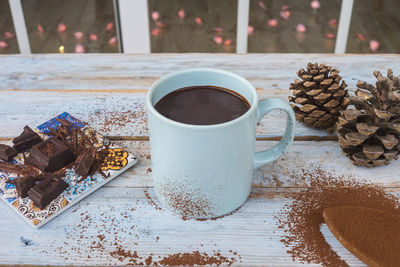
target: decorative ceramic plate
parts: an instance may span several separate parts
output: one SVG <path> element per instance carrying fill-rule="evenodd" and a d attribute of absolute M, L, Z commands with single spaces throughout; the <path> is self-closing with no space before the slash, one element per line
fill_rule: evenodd
<path fill-rule="evenodd" d="M 67 169 L 64 181 L 68 183 L 69 187 L 59 196 L 50 203 L 46 208 L 42 209 L 35 206 L 29 197 L 23 198 L 18 197 L 15 186 L 7 181 L 17 178 L 16 174 L 0 171 L 0 197 L 34 228 L 38 228 L 54 218 L 82 199 L 95 191 L 137 163 L 136 157 L 122 148 L 114 147 L 110 147 L 109 152 L 101 169 L 105 174 L 107 178 L 104 177 L 99 173 L 86 177 L 83 181 L 81 176 L 75 173 L 73 169 Z M 66 120 L 82 130 L 86 134 L 95 134 L 98 143 L 94 146 L 102 146 L 109 141 L 84 123 L 65 112 L 50 120 L 38 126 L 35 130 L 43 139 L 47 139 L 51 128 L 56 129 L 61 125 L 56 119 Z M 16 164 L 23 164 L 23 157 L 22 153 L 14 158 L 11 163 Z"/>

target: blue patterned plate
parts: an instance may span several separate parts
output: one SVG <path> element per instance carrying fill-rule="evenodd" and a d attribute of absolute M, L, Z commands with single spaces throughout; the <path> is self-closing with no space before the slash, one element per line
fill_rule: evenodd
<path fill-rule="evenodd" d="M 18 198 L 14 185 L 5 181 L 14 179 L 18 176 L 12 173 L 0 171 L 0 197 L 33 227 L 38 228 L 54 218 L 73 205 L 125 171 L 137 162 L 136 157 L 122 148 L 114 147 L 110 147 L 108 156 L 102 167 L 102 171 L 106 174 L 107 178 L 97 173 L 82 180 L 81 176 L 75 173 L 73 169 L 68 169 L 63 179 L 70 185 L 60 196 L 55 199 L 43 210 L 35 206 L 29 198 Z M 68 113 L 65 112 L 38 126 L 34 130 L 45 140 L 52 129 L 56 129 L 61 125 L 56 119 L 66 120 L 71 123 L 73 127 L 80 128 L 87 135 L 94 134 L 98 142 L 95 146 L 101 146 L 108 142 L 103 136 L 91 128 L 85 123 L 75 118 Z M 23 164 L 23 155 L 21 153 L 14 158 L 12 164 Z"/>

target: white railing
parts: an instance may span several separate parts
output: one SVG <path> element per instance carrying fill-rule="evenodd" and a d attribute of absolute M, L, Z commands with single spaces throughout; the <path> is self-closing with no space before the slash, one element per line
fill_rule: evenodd
<path fill-rule="evenodd" d="M 125 53 L 151 53 L 150 41 L 149 18 L 148 5 L 147 0 L 114 0 L 114 6 L 117 14 L 116 19 L 119 25 L 119 34 L 121 45 L 121 51 Z M 21 5 L 21 0 L 9 0 L 13 20 L 20 52 L 22 54 L 31 54 L 30 46 L 23 13 Z M 342 3 L 335 47 L 335 54 L 345 53 L 347 42 L 354 0 L 342 0 Z M 238 0 L 237 29 L 236 53 L 247 53 L 249 10 L 249 0 Z"/>
<path fill-rule="evenodd" d="M 342 0 L 342 3 L 340 15 L 339 24 L 337 33 L 337 37 L 335 47 L 335 54 L 340 54 L 345 53 L 348 37 L 353 7 L 354 0 Z"/>

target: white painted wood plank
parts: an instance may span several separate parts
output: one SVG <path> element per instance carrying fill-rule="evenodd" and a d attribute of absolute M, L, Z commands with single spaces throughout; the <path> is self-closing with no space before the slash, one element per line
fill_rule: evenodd
<path fill-rule="evenodd" d="M 394 161 L 389 165 L 373 168 L 358 167 L 353 165 L 344 155 L 336 142 L 303 142 L 295 141 L 289 151 L 278 160 L 263 167 L 254 172 L 253 177 L 253 188 L 291 188 L 306 187 L 308 179 L 312 173 L 322 172 L 333 177 L 344 177 L 340 179 L 351 178 L 360 181 L 366 181 L 373 184 L 388 188 L 400 188 L 400 160 Z M 138 164 L 106 185 L 106 187 L 119 188 L 133 188 L 152 187 L 151 167 L 149 142 L 136 142 L 118 142 L 117 144 L 138 156 Z M 275 142 L 266 142 L 256 142 L 256 150 L 262 150 L 273 145 Z"/>
<path fill-rule="evenodd" d="M 154 81 L 164 74 L 177 70 L 198 67 L 211 67 L 223 69 L 234 72 L 246 78 L 256 87 L 267 89 L 288 89 L 289 85 L 296 77 L 296 73 L 300 67 L 305 67 L 308 62 L 316 62 L 329 64 L 340 69 L 341 74 L 348 84 L 350 88 L 354 88 L 358 79 L 366 80 L 370 82 L 374 82 L 373 71 L 378 69 L 384 71 L 388 68 L 392 68 L 395 74 L 400 73 L 400 55 L 348 55 L 316 54 L 248 54 L 244 55 L 236 54 L 161 54 L 141 55 L 111 54 L 57 55 L 5 56 L 0 56 L 0 61 L 2 68 L 2 74 L 0 78 L 0 89 L 105 89 L 109 90 L 122 89 L 148 89 Z"/>
<path fill-rule="evenodd" d="M 156 209 L 145 197 L 143 187 L 151 187 L 149 142 L 120 142 L 123 146 L 140 157 L 138 165 L 89 197 L 38 231 L 32 229 L 17 217 L 4 203 L 0 203 L 0 263 L 9 264 L 125 264 L 111 255 L 119 247 L 137 253 L 145 258 L 152 254 L 154 260 L 172 253 L 198 251 L 212 254 L 213 250 L 218 250 L 224 256 L 234 257 L 237 265 L 304 266 L 297 262 L 293 262 L 280 242 L 281 234 L 273 218 L 287 201 L 282 194 L 297 187 L 308 186 L 301 179 L 316 170 L 331 172 L 335 176 L 346 175 L 358 180 L 366 179 L 373 183 L 388 187 L 398 187 L 391 190 L 399 193 L 399 162 L 372 169 L 353 166 L 342 153 L 336 142 L 295 142 L 290 151 L 277 161 L 255 171 L 253 187 L 252 196 L 238 212 L 215 221 L 186 221 L 166 211 Z M 134 103 L 142 98 L 149 83 L 172 68 L 188 67 L 208 63 L 240 73 L 255 84 L 261 84 L 269 90 L 259 92 L 261 97 L 268 96 L 287 97 L 288 90 L 270 88 L 288 88 L 280 85 L 289 84 L 299 64 L 304 65 L 309 59 L 302 55 L 291 55 L 282 61 L 282 55 L 262 56 L 247 56 L 197 55 L 182 56 L 178 55 L 163 55 L 158 58 L 151 56 L 134 56 L 120 57 L 122 63 L 114 64 L 120 56 L 106 57 L 99 55 L 78 60 L 75 56 L 64 58 L 56 56 L 10 57 L 0 57 L 0 63 L 5 63 L 5 78 L 0 76 L 0 85 L 4 89 L 39 89 L 39 91 L 0 91 L 0 114 L 3 118 L 11 114 L 15 120 L 7 121 L 7 125 L 20 125 L 43 121 L 44 114 L 59 113 L 58 109 L 73 109 L 82 106 L 81 115 L 89 117 L 89 113 L 101 108 L 109 110 Z M 372 69 L 380 65 L 400 71 L 398 60 L 400 56 L 388 55 L 380 57 L 363 56 L 335 57 L 324 55 L 306 55 L 319 61 L 324 59 L 334 64 L 343 64 L 349 78 L 356 74 L 355 68 L 372 82 Z M 273 115 L 273 123 L 263 122 L 262 129 L 278 128 L 279 115 Z M 339 251 L 352 266 L 363 266 L 345 251 Z M 137 89 L 137 93 L 108 93 L 113 89 Z M 257 142 L 256 151 L 274 145 L 274 142 Z M 8 126 L 0 124 L 0 137 L 17 130 L 3 130 Z M 140 127 L 134 124 L 115 132 L 134 131 Z M 31 241 L 30 245 L 25 246 L 23 240 Z M 72 93 L 70 89 L 84 89 Z M 51 89 L 63 89 L 62 93 Z M 261 62 L 258 57 L 262 57 L 266 62 Z M 94 92 L 85 92 L 87 88 Z"/>
<path fill-rule="evenodd" d="M 389 165 L 372 168 L 354 166 L 342 152 L 337 142 L 321 142 L 295 141 L 289 151 L 276 161 L 265 166 L 255 171 L 253 177 L 253 187 L 258 188 L 269 187 L 273 188 L 292 187 L 308 187 L 308 180 L 313 173 L 321 173 L 342 179 L 352 179 L 360 181 L 364 181 L 384 187 L 400 187 L 400 160 L 394 161 Z M 108 184 L 109 187 L 152 187 L 150 152 L 149 142 L 121 142 L 119 144 L 138 156 L 138 164 L 133 168 Z M 260 151 L 272 146 L 276 142 L 268 142 L 262 141 L 256 143 L 256 150 Z"/>
<path fill-rule="evenodd" d="M 344 54 L 346 50 L 347 43 L 352 13 L 354 0 L 342 0 L 341 12 L 340 15 L 338 28 L 336 41 L 335 48 L 335 54 Z"/>
<path fill-rule="evenodd" d="M 147 0 L 119 0 L 118 3 L 119 8 L 120 24 L 123 48 L 124 53 L 150 53 L 150 35 L 149 24 L 148 7 Z"/>
<path fill-rule="evenodd" d="M 248 37 L 248 33 L 249 11 L 249 0 L 238 0 L 238 5 L 237 26 L 237 30 L 236 53 L 247 53 Z"/>
<path fill-rule="evenodd" d="M 305 266 L 301 262 L 293 262 L 280 241 L 283 231 L 278 228 L 274 218 L 287 201 L 282 195 L 290 190 L 254 189 L 251 198 L 235 213 L 217 220 L 207 221 L 183 220 L 167 211 L 155 208 L 145 196 L 144 188 L 102 188 L 43 227 L 39 230 L 34 230 L 21 220 L 4 203 L 0 203 L 0 262 L 4 264 L 43 264 L 68 265 L 72 264 L 87 265 L 119 265 L 128 263 L 127 259 L 119 260 L 111 255 L 120 248 L 143 257 L 142 262 L 151 254 L 154 261 L 171 254 L 196 251 L 205 252 L 212 255 L 214 251 L 220 252 L 222 256 L 233 257 L 236 266 Z M 343 249 L 338 253 L 353 266 L 365 266 Z M 148 194 L 157 202 L 151 189 Z M 327 234 L 328 242 L 334 237 Z"/>
<path fill-rule="evenodd" d="M 100 132 L 107 135 L 126 136 L 148 136 L 147 115 L 145 108 L 145 98 L 146 92 L 139 93 L 133 92 L 126 93 L 94 92 L 87 92 L 45 91 L 32 92 L 24 90 L 20 91 L 0 91 L 0 116 L 2 116 L 2 120 L 0 120 L 0 137 L 4 138 L 6 137 L 11 138 L 17 135 L 25 125 L 35 126 L 65 111 L 70 113 L 80 119 L 87 122 Z M 257 128 L 257 135 L 264 136 L 279 136 L 284 132 L 286 115 L 282 112 L 277 111 L 270 114 L 261 121 Z M 325 132 L 307 127 L 300 123 L 296 123 L 296 136 L 314 135 L 323 136 L 328 134 Z M 259 90 L 259 97 L 262 99 L 273 97 L 277 97 L 287 100 L 288 90 Z M 114 124 L 112 119 L 115 118 Z"/>
<path fill-rule="evenodd" d="M 27 32 L 24 16 L 23 11 L 21 4 L 21 0 L 9 0 L 9 4 L 12 16 L 18 44 L 19 48 L 21 54 L 27 55 L 31 53 L 30 45 Z"/>

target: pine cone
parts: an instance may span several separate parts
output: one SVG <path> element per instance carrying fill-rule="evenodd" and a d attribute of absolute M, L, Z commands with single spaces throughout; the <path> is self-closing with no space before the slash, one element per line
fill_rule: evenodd
<path fill-rule="evenodd" d="M 369 167 L 378 166 L 390 163 L 392 159 L 397 159 L 400 149 L 400 76 L 394 78 L 392 70 L 387 70 L 387 78 L 383 76 L 378 70 L 373 73 L 377 80 L 376 87 L 363 81 L 358 81 L 357 85 L 356 96 L 349 97 L 350 104 L 354 105 L 355 109 L 350 109 L 342 111 L 337 123 L 339 145 L 345 153 L 355 165 L 360 165 Z"/>
<path fill-rule="evenodd" d="M 291 84 L 289 89 L 293 91 L 293 96 L 289 96 L 289 101 L 295 103 L 291 105 L 295 113 L 297 120 L 302 122 L 309 126 L 317 128 L 323 128 L 331 133 L 339 115 L 340 110 L 346 109 L 348 104 L 347 101 L 348 93 L 346 89 L 347 85 L 343 80 L 339 86 L 339 84 L 342 78 L 339 74 L 340 71 L 324 64 L 316 64 L 307 63 L 307 70 L 300 69 L 297 73 L 301 80 L 297 79 Z"/>

